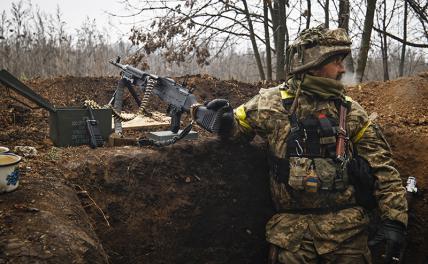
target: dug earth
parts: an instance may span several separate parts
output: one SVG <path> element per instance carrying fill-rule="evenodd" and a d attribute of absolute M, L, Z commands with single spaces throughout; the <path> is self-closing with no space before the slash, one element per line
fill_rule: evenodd
<path fill-rule="evenodd" d="M 274 212 L 269 193 L 265 144 L 259 137 L 252 144 L 222 143 L 211 135 L 198 129 L 199 139 L 195 141 L 181 141 L 172 146 L 162 148 L 126 146 L 91 149 L 87 146 L 59 148 L 53 146 L 48 135 L 48 115 L 45 110 L 32 110 L 7 97 L 6 87 L 0 87 L 0 145 L 12 149 L 17 146 L 30 146 L 38 150 L 36 154 L 24 156 L 20 165 L 21 175 L 20 186 L 13 192 L 0 194 L 0 263 L 211 263 L 266 263 L 267 245 L 264 239 L 264 225 Z M 377 119 L 391 145 L 403 182 L 410 176 L 416 177 L 420 192 L 411 203 L 409 228 L 403 263 L 428 263 L 428 228 L 427 180 L 428 116 L 428 72 L 416 76 L 385 82 L 374 82 L 348 87 L 348 95 L 363 105 L 369 113 L 377 113 Z M 96 98 L 100 104 L 106 103 L 113 92 L 117 79 L 112 77 L 92 78 L 59 77 L 48 79 L 36 79 L 25 82 L 32 88 L 57 106 L 80 105 L 84 100 Z M 234 81 L 222 81 L 209 76 L 190 76 L 187 83 L 195 88 L 195 94 L 200 101 L 216 98 L 228 98 L 233 106 L 237 106 L 271 84 L 247 84 Z M 164 111 L 166 106 L 154 99 L 148 109 Z M 131 111 L 136 109 L 129 96 L 125 100 L 125 109 Z M 132 131 L 127 136 L 142 137 L 146 131 Z"/>

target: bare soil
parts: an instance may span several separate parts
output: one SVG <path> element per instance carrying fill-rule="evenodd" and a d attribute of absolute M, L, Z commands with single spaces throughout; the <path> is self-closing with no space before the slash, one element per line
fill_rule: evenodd
<path fill-rule="evenodd" d="M 200 138 L 196 141 L 182 141 L 173 146 L 161 148 L 125 146 L 91 149 L 87 146 L 55 148 L 49 139 L 48 114 L 46 110 L 31 110 L 7 97 L 6 89 L 0 86 L 0 145 L 12 148 L 20 145 L 36 147 L 38 156 L 25 158 L 20 164 L 22 175 L 19 188 L 13 192 L 0 195 L 0 263 L 225 263 L 266 263 L 267 246 L 264 240 L 264 225 L 273 213 L 268 186 L 265 144 L 259 138 L 250 145 L 234 144 L 222 144 L 211 135 L 197 128 Z M 369 113 L 377 112 L 377 119 L 391 145 L 397 165 L 404 182 L 409 175 L 417 177 L 420 193 L 412 202 L 404 263 L 428 263 L 428 242 L 424 239 L 428 234 L 428 208 L 426 191 L 428 183 L 427 176 L 428 118 L 428 72 L 417 76 L 386 82 L 373 82 L 347 88 L 349 95 L 363 105 Z M 59 77 L 50 79 L 36 79 L 25 82 L 56 106 L 81 105 L 85 99 L 94 99 L 101 104 L 107 103 L 116 86 L 117 77 L 84 78 Z M 209 76 L 197 76 L 185 78 L 188 84 L 201 101 L 217 98 L 227 98 L 236 106 L 254 96 L 259 88 L 271 86 L 265 83 L 249 84 L 232 81 L 222 81 Z M 149 109 L 165 111 L 166 106 L 154 98 Z M 125 110 L 134 111 L 136 107 L 129 95 L 125 101 Z M 127 132 L 127 136 L 139 137 L 145 135 L 145 131 Z"/>

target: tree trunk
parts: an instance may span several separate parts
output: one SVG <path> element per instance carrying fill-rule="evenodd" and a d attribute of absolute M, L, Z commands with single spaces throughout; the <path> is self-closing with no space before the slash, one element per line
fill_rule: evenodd
<path fill-rule="evenodd" d="M 250 38 L 252 45 L 256 62 L 258 68 L 259 74 L 261 80 L 265 80 L 266 79 L 265 76 L 262 63 L 258 49 L 256 41 L 253 27 L 246 0 L 243 0 L 244 7 L 245 9 L 245 13 L 248 24 L 250 36 Z"/>
<path fill-rule="evenodd" d="M 271 12 L 272 22 L 273 33 L 274 45 L 276 51 L 277 46 L 277 42 L 278 42 L 277 38 L 278 34 L 277 34 L 279 18 L 278 20 L 278 9 L 276 6 L 276 2 L 274 7 L 272 7 L 272 1 L 264 1 L 268 4 L 270 12 Z"/>
<path fill-rule="evenodd" d="M 348 34 L 349 34 L 349 29 L 350 9 L 350 5 L 349 0 L 340 0 L 339 3 L 339 12 L 338 27 L 341 28 L 345 29 Z M 352 54 L 352 52 L 350 52 L 348 56 L 345 59 L 345 67 L 347 71 L 354 73 L 355 69 L 354 68 L 354 62 Z"/>
<path fill-rule="evenodd" d="M 383 71 L 384 81 L 385 81 L 389 80 L 389 76 L 388 57 L 388 47 L 387 36 L 384 32 L 382 35 L 381 45 L 382 55 Z M 386 15 L 386 0 L 384 0 L 383 3 L 383 19 L 382 23 L 383 31 L 386 32 L 387 32 L 387 28 L 386 21 L 387 20 Z"/>
<path fill-rule="evenodd" d="M 324 12 L 325 14 L 325 20 L 324 25 L 325 23 L 326 28 L 329 28 L 329 22 L 330 18 L 329 17 L 329 0 L 325 0 Z"/>
<path fill-rule="evenodd" d="M 306 28 L 307 30 L 310 26 L 311 14 L 311 0 L 307 0 L 307 11 Z"/>
<path fill-rule="evenodd" d="M 400 77 L 404 76 L 404 67 L 406 48 L 406 43 L 405 43 L 407 40 L 407 23 L 408 9 L 408 5 L 407 1 L 405 1 L 404 10 L 403 32 L 403 38 L 404 42 L 402 44 L 401 56 L 400 60 L 399 71 L 399 75 Z"/>
<path fill-rule="evenodd" d="M 265 38 L 266 44 L 266 64 L 267 76 L 267 80 L 272 80 L 272 70 L 271 53 L 271 49 L 270 38 L 268 20 L 268 6 L 267 1 L 263 1 L 264 21 Z"/>
<path fill-rule="evenodd" d="M 277 15 L 276 17 L 277 21 L 275 22 L 278 28 L 274 28 L 274 35 L 276 35 L 275 39 L 276 39 L 275 43 L 276 57 L 276 80 L 285 80 L 285 74 L 284 70 L 285 66 L 285 43 L 286 27 L 286 23 L 285 0 L 275 0 L 274 3 L 274 11 Z"/>
<path fill-rule="evenodd" d="M 376 5 L 376 0 L 367 0 L 367 5 L 366 14 L 364 22 L 364 26 L 361 41 L 360 48 L 357 61 L 356 78 L 359 82 L 362 82 L 367 61 L 368 53 L 370 46 L 371 34 L 373 25 L 375 9 Z"/>

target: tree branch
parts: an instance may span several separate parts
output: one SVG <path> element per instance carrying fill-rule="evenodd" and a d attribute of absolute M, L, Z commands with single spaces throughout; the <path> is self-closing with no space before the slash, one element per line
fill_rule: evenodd
<path fill-rule="evenodd" d="M 413 43 L 411 42 L 406 41 L 390 33 L 379 29 L 380 28 L 373 27 L 374 30 L 380 33 L 384 34 L 393 39 L 409 46 L 420 48 L 428 48 L 428 44 Z"/>

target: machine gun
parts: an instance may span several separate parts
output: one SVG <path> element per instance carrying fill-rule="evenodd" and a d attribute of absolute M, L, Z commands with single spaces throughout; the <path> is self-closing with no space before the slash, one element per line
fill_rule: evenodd
<path fill-rule="evenodd" d="M 163 101 L 168 104 L 167 112 L 171 119 L 171 123 L 170 130 L 174 133 L 179 132 L 181 116 L 184 112 L 191 113 L 192 121 L 183 131 L 173 143 L 177 140 L 185 136 L 183 133 L 189 133 L 193 122 L 194 121 L 202 127 L 210 132 L 218 132 L 221 117 L 226 110 L 213 111 L 198 103 L 195 96 L 184 86 L 177 83 L 174 80 L 147 73 L 129 65 L 120 64 L 120 56 L 115 61 L 111 60 L 110 63 L 121 69 L 121 73 L 122 79 L 119 81 L 117 89 L 111 102 L 116 106 L 122 103 L 121 98 L 124 87 L 127 87 L 131 94 L 135 99 L 140 108 L 140 112 L 146 112 L 146 107 L 150 99 L 152 92 L 156 95 Z M 144 93 L 142 100 L 139 100 L 133 86 L 139 87 Z"/>

